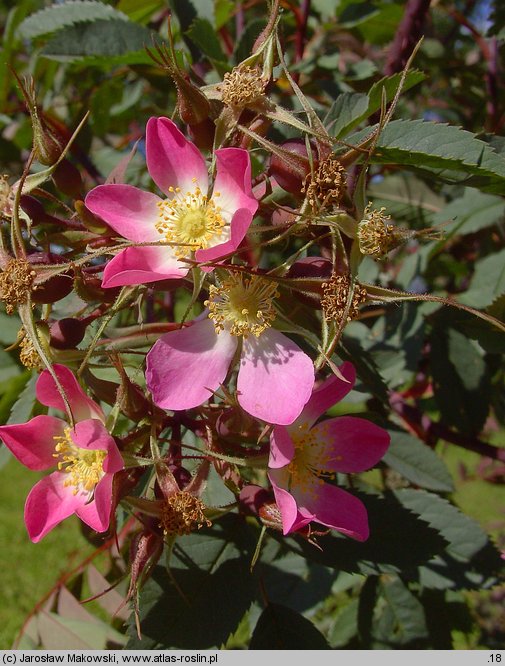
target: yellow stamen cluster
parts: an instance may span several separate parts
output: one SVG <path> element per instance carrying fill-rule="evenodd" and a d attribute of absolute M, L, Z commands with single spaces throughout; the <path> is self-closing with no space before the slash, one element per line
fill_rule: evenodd
<path fill-rule="evenodd" d="M 209 309 L 209 316 L 214 322 L 216 332 L 226 329 L 231 335 L 247 337 L 250 333 L 258 338 L 263 331 L 270 327 L 276 316 L 272 300 L 279 296 L 276 283 L 257 276 L 248 277 L 241 273 L 231 273 L 227 279 L 223 281 L 219 287 L 211 285 L 209 291 L 209 299 L 204 302 Z"/>
<path fill-rule="evenodd" d="M 357 234 L 359 244 L 359 248 L 362 254 L 369 255 L 375 258 L 380 258 L 387 254 L 391 249 L 399 244 L 394 225 L 388 223 L 390 216 L 384 214 L 385 208 L 375 209 L 371 209 L 371 203 L 366 208 L 364 214 L 364 218 L 359 222 Z"/>
<path fill-rule="evenodd" d="M 258 68 L 246 66 L 234 68 L 232 72 L 226 73 L 223 78 L 223 82 L 220 88 L 222 92 L 222 102 L 229 107 L 241 109 L 256 103 L 264 97 L 265 82 L 261 77 L 261 73 Z"/>
<path fill-rule="evenodd" d="M 307 199 L 311 206 L 314 210 L 325 208 L 338 207 L 344 194 L 346 185 L 345 172 L 344 168 L 337 159 L 331 157 L 321 162 L 314 174 L 309 173 L 306 177 L 301 191 L 306 194 Z"/>
<path fill-rule="evenodd" d="M 181 536 L 190 534 L 191 532 L 204 526 L 210 527 L 212 523 L 206 517 L 204 513 L 205 506 L 199 498 L 185 491 L 179 491 L 168 498 L 162 509 L 161 514 L 160 526 L 166 536 L 177 535 Z"/>
<path fill-rule="evenodd" d="M 326 321 L 334 321 L 340 322 L 345 315 L 348 304 L 350 284 L 350 280 L 347 276 L 333 274 L 328 282 L 323 282 L 322 287 L 323 295 L 321 299 L 321 304 Z M 348 322 L 356 318 L 359 314 L 359 307 L 366 301 L 367 293 L 366 289 L 357 283 L 355 283 L 352 297 L 352 301 L 349 307 L 346 318 Z"/>
<path fill-rule="evenodd" d="M 58 436 L 54 437 L 55 445 L 55 452 L 53 455 L 58 461 L 57 465 L 59 470 L 69 475 L 63 484 L 66 486 L 75 486 L 74 493 L 82 492 L 92 492 L 97 484 L 104 475 L 103 466 L 103 462 L 107 454 L 105 450 L 94 450 L 82 449 L 75 445 L 71 437 L 71 428 L 67 427 L 64 432 L 64 436 Z"/>
<path fill-rule="evenodd" d="M 216 205 L 214 199 L 220 195 L 215 192 L 210 200 L 197 185 L 194 191 L 183 194 L 179 188 L 168 188 L 174 194 L 173 198 L 158 202 L 159 218 L 155 225 L 158 232 L 164 236 L 164 240 L 174 244 L 176 257 L 187 257 L 190 252 L 206 248 L 222 234 L 225 222 L 221 214 L 221 208 Z"/>
<path fill-rule="evenodd" d="M 342 456 L 332 457 L 331 449 L 320 442 L 325 440 L 324 424 L 319 424 L 317 436 L 307 423 L 301 423 L 296 431 L 290 433 L 295 449 L 295 456 L 287 468 L 290 475 L 290 484 L 297 487 L 303 492 L 309 492 L 315 487 L 322 485 L 325 479 L 334 479 L 336 473 L 329 471 L 335 462 L 342 459 Z"/>
<path fill-rule="evenodd" d="M 26 334 L 23 327 L 18 333 L 19 346 L 20 350 L 19 357 L 22 364 L 29 369 L 35 369 L 39 371 L 43 370 L 44 365 L 30 338 Z"/>
<path fill-rule="evenodd" d="M 25 259 L 17 259 L 11 258 L 0 275 L 0 298 L 4 303 L 7 314 L 12 314 L 15 310 L 16 306 L 27 302 L 28 294 L 33 290 L 33 282 L 36 274 L 31 265 Z"/>

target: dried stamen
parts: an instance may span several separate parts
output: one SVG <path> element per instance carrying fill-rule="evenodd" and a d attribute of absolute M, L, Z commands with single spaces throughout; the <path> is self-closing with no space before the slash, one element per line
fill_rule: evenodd
<path fill-rule="evenodd" d="M 26 334 L 26 333 L 22 327 L 18 333 L 19 346 L 20 350 L 19 357 L 21 362 L 26 368 L 40 371 L 44 369 L 44 365 L 30 338 Z"/>
<path fill-rule="evenodd" d="M 342 320 L 345 314 L 348 302 L 350 285 L 350 279 L 346 276 L 333 274 L 328 282 L 322 284 L 323 295 L 321 299 L 321 304 L 326 322 L 335 320 L 339 322 Z M 348 310 L 346 320 L 350 321 L 358 316 L 360 305 L 366 301 L 367 293 L 366 289 L 355 282 L 351 303 Z"/>
<path fill-rule="evenodd" d="M 31 265 L 26 260 L 13 258 L 9 260 L 3 271 L 0 275 L 0 298 L 4 303 L 7 314 L 12 314 L 15 310 L 17 306 L 26 303 L 28 299 L 28 295 L 33 289 L 33 284 L 36 273 Z"/>
<path fill-rule="evenodd" d="M 317 170 L 312 174 L 307 174 L 301 191 L 306 194 L 307 199 L 313 210 L 325 208 L 338 207 L 344 194 L 346 185 L 345 174 L 345 169 L 336 158 L 331 157 L 321 162 Z"/>
<path fill-rule="evenodd" d="M 265 82 L 261 77 L 260 69 L 247 66 L 245 67 L 236 67 L 230 72 L 224 74 L 223 81 L 220 87 L 222 92 L 222 100 L 225 105 L 234 108 L 244 108 L 257 102 L 264 97 Z"/>
<path fill-rule="evenodd" d="M 160 527 L 162 527 L 165 535 L 177 535 L 181 536 L 190 534 L 193 531 L 199 529 L 204 526 L 210 527 L 212 523 L 206 517 L 204 513 L 205 506 L 199 498 L 192 495 L 186 491 L 179 491 L 168 498 L 161 511 Z"/>

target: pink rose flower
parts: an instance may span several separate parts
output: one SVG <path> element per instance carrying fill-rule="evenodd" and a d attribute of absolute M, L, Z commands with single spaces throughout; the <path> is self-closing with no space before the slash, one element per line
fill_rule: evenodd
<path fill-rule="evenodd" d="M 239 368 L 236 386 L 238 402 L 246 412 L 269 423 L 288 424 L 295 420 L 310 396 L 314 380 L 313 362 L 297 345 L 271 325 L 276 315 L 271 301 L 277 295 L 275 282 L 256 276 L 248 278 L 242 273 L 231 273 L 218 287 L 211 286 L 208 304 L 210 318 L 200 320 L 185 328 L 165 334 L 155 344 L 147 355 L 146 382 L 156 404 L 163 408 L 176 411 L 192 408 L 203 404 L 224 381 L 236 354 L 240 354 Z"/>
<path fill-rule="evenodd" d="M 326 482 L 324 478 L 335 478 L 335 473 L 351 473 L 364 471 L 374 466 L 385 454 L 390 442 L 390 436 L 384 429 L 362 418 L 347 416 L 316 422 L 328 409 L 343 398 L 353 387 L 355 380 L 355 370 L 351 363 L 345 362 L 339 370 L 348 383 L 336 376 L 331 376 L 314 390 L 298 419 L 288 427 L 275 427 L 271 436 L 271 447 L 268 473 L 281 514 L 284 535 L 293 532 L 314 521 L 343 533 L 360 541 L 365 541 L 369 535 L 368 520 L 365 507 L 360 500 L 344 490 Z"/>
<path fill-rule="evenodd" d="M 84 522 L 97 532 L 105 532 L 109 527 L 112 504 L 112 483 L 114 473 L 124 468 L 123 460 L 114 440 L 103 425 L 104 415 L 100 407 L 84 393 L 72 372 L 63 365 L 54 365 L 54 370 L 66 394 L 75 422 L 73 430 L 63 419 L 47 415 L 36 416 L 27 423 L 0 426 L 0 438 L 18 460 L 31 470 L 46 470 L 56 465 L 58 469 L 38 482 L 29 493 L 25 505 L 25 521 L 30 539 L 36 543 L 63 520 L 74 513 Z M 50 373 L 45 369 L 38 379 L 36 386 L 36 398 L 46 406 L 65 411 L 63 400 Z"/>
<path fill-rule="evenodd" d="M 148 170 L 153 180 L 167 198 L 163 199 L 154 194 L 126 184 L 100 185 L 89 192 L 85 200 L 86 206 L 125 238 L 137 243 L 162 241 L 174 245 L 149 245 L 127 248 L 119 252 L 105 267 L 102 285 L 106 287 L 141 284 L 169 278 L 183 278 L 191 266 L 182 259 L 194 256 L 197 261 L 204 262 L 218 259 L 236 250 L 246 234 L 258 205 L 251 189 L 251 170 L 249 154 L 246 150 L 235 148 L 224 148 L 215 151 L 216 175 L 212 195 L 208 195 L 209 179 L 205 160 L 194 144 L 187 140 L 174 123 L 167 118 L 152 118 L 147 122 L 146 137 L 146 157 Z"/>

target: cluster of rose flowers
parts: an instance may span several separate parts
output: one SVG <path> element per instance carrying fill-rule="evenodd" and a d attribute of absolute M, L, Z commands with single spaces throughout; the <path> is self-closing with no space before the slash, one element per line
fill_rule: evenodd
<path fill-rule="evenodd" d="M 252 514 L 265 528 L 314 540 L 319 530 L 334 530 L 362 542 L 370 536 L 366 506 L 350 491 L 352 474 L 369 470 L 383 458 L 391 441 L 387 431 L 370 420 L 356 416 L 329 417 L 326 413 L 353 389 L 357 374 L 351 361 L 338 364 L 334 356 L 345 325 L 358 315 L 368 291 L 356 281 L 356 269 L 365 254 L 377 259 L 405 240 L 405 233 L 389 224 L 384 212 L 354 205 L 346 184 L 346 168 L 364 154 L 359 146 L 335 157 L 332 140 L 291 78 L 290 83 L 306 108 L 309 125 L 270 100 L 264 92 L 272 77 L 277 25 L 274 11 L 249 60 L 203 91 L 187 81 L 166 49 L 151 55 L 177 84 L 179 114 L 193 141 L 168 117 L 151 117 L 144 134 L 147 170 L 161 196 L 122 182 L 123 168 L 73 203 L 76 213 L 65 226 L 90 234 L 87 248 L 39 262 L 40 251 L 26 251 L 34 218 L 58 224 L 29 193 L 51 178 L 62 192 L 68 184 L 60 179 L 72 164 L 64 158 L 72 140 L 63 148 L 41 123 L 32 90 L 23 90 L 32 119 L 35 156 L 48 170 L 29 175 L 30 160 L 23 176 L 0 196 L 3 218 L 11 222 L 11 249 L 0 249 L 0 296 L 9 315 L 17 310 L 23 325 L 18 343 L 21 363 L 40 372 L 36 385 L 36 399 L 51 410 L 24 423 L 0 425 L 0 439 L 20 462 L 34 472 L 55 469 L 36 483 L 25 502 L 25 521 L 30 539 L 35 543 L 73 513 L 94 531 L 112 536 L 118 527 L 117 510 L 120 503 L 140 525 L 132 540 L 130 597 L 134 597 L 141 575 L 160 557 L 165 543 L 210 525 L 228 510 Z M 135 298 L 180 286 L 194 293 L 182 322 L 168 321 L 159 300 L 147 323 L 127 327 L 124 339 L 146 355 L 141 384 L 134 383 L 123 367 L 123 347 L 110 338 L 100 349 L 100 338 L 114 314 L 128 320 Z M 52 303 L 73 290 L 91 305 L 83 316 L 52 320 L 50 306 L 41 316 L 36 303 Z M 207 507 L 202 498 L 212 465 L 236 499 L 225 507 Z M 301 130 L 303 138 L 278 145 L 266 138 L 267 127 L 277 119 Z M 250 149 L 254 141 L 270 155 L 260 175 L 252 179 Z M 93 374 L 93 358 L 116 369 L 121 383 L 100 380 Z M 286 300 L 304 305 L 312 320 L 306 327 L 285 306 Z M 279 265 L 262 254 L 262 246 L 291 249 Z M 288 193 L 288 204 L 270 206 L 269 197 L 279 191 Z M 137 489 L 147 467 L 153 471 L 151 482 Z M 102 321 L 96 335 L 85 333 L 89 324 Z M 57 280 L 64 291 L 53 298 L 49 292 Z M 262 230 L 275 235 L 264 243 L 256 241 Z"/>
<path fill-rule="evenodd" d="M 231 146 L 214 151 L 215 174 L 211 188 L 207 162 L 196 146 L 166 117 L 152 117 L 146 127 L 146 158 L 148 171 L 163 197 L 127 184 L 111 183 L 97 186 L 86 195 L 85 207 L 130 243 L 103 265 L 102 288 L 134 286 L 184 278 L 195 266 L 200 269 L 206 296 L 201 314 L 161 336 L 146 354 L 145 385 L 155 407 L 175 415 L 211 404 L 242 414 L 260 424 L 259 437 L 268 438 L 268 489 L 236 479 L 239 503 L 257 510 L 269 526 L 277 526 L 285 534 L 301 531 L 313 522 L 365 541 L 369 533 L 366 509 L 357 497 L 335 484 L 336 475 L 365 471 L 381 460 L 389 445 L 389 433 L 370 421 L 356 416 L 323 418 L 327 410 L 345 397 L 355 383 L 355 369 L 349 361 L 338 367 L 330 363 L 328 372 L 315 372 L 313 359 L 276 326 L 278 282 L 268 271 L 242 261 L 240 250 L 259 205 L 252 187 L 250 156 L 247 150 Z M 107 430 L 103 408 L 88 396 L 70 368 L 58 363 L 42 371 L 35 386 L 38 402 L 64 413 L 67 419 L 40 414 L 26 423 L 0 426 L 0 438 L 19 461 L 31 470 L 57 469 L 37 482 L 26 500 L 25 519 L 30 538 L 36 542 L 72 513 L 97 532 L 107 532 L 121 494 L 113 480 L 126 469 L 139 464 L 121 450 L 121 441 Z M 152 515 L 152 525 L 167 538 L 210 524 L 200 495 L 213 454 L 202 452 L 203 464 L 193 476 L 183 473 L 183 455 L 176 463 L 156 445 L 157 455 L 151 459 L 157 474 L 159 491 L 156 497 L 131 499 L 136 509 Z M 219 436 L 219 421 L 213 420 Z"/>

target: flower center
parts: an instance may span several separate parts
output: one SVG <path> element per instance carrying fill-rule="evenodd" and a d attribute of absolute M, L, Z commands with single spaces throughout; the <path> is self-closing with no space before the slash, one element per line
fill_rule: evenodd
<path fill-rule="evenodd" d="M 298 426 L 297 432 L 289 432 L 295 448 L 294 458 L 288 466 L 288 471 L 290 475 L 290 486 L 296 486 L 303 492 L 310 492 L 314 487 L 314 479 L 318 485 L 322 485 L 325 479 L 334 479 L 336 474 L 328 470 L 336 460 L 341 460 L 341 456 L 333 456 L 329 446 L 324 446 L 321 442 L 321 437 L 325 438 L 324 425 L 320 424 L 318 428 L 318 437 L 307 423 L 303 423 Z"/>
<path fill-rule="evenodd" d="M 215 329 L 218 333 L 226 328 L 231 335 L 247 337 L 250 333 L 257 337 L 266 329 L 270 327 L 276 316 L 272 299 L 279 296 L 276 283 L 257 276 L 248 277 L 241 273 L 231 273 L 227 279 L 223 281 L 220 287 L 211 285 L 209 291 L 209 299 L 204 302 L 209 309 L 209 316 L 214 322 Z"/>
<path fill-rule="evenodd" d="M 209 199 L 196 185 L 195 191 L 183 194 L 179 188 L 168 188 L 175 196 L 171 199 L 158 202 L 159 213 L 158 220 L 155 224 L 157 231 L 164 236 L 166 241 L 175 245 L 175 253 L 177 257 L 187 257 L 190 252 L 209 247 L 213 240 L 221 235 L 226 222 L 221 215 L 221 208 L 216 205 L 213 199 Z M 218 197 L 219 193 L 214 191 L 213 198 Z"/>
<path fill-rule="evenodd" d="M 58 469 L 63 472 L 69 475 L 64 484 L 66 486 L 75 486 L 74 494 L 83 491 L 92 492 L 104 474 L 103 467 L 103 462 L 107 454 L 105 450 L 94 450 L 82 449 L 76 446 L 71 438 L 71 428 L 67 427 L 64 432 L 64 436 L 54 436 L 56 454 L 55 452 L 53 456 L 58 459 Z"/>
<path fill-rule="evenodd" d="M 212 523 L 208 520 L 203 512 L 205 506 L 202 501 L 198 498 L 185 491 L 179 491 L 168 498 L 166 503 L 163 507 L 161 513 L 160 527 L 162 527 L 165 535 L 187 535 L 196 529 L 200 529 L 203 525 L 210 527 Z"/>

